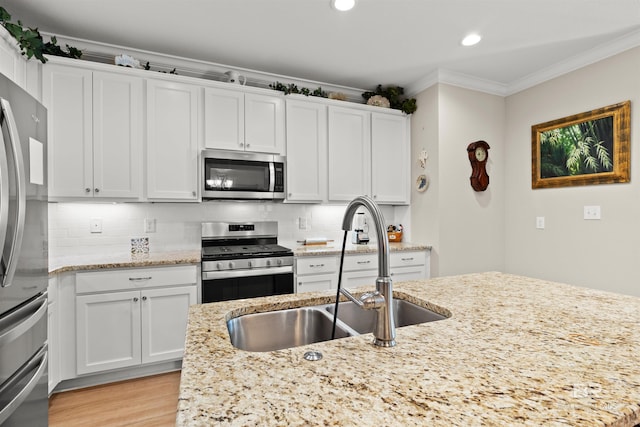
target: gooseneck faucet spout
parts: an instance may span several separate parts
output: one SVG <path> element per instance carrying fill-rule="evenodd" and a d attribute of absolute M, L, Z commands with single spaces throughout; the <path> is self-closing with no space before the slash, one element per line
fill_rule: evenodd
<path fill-rule="evenodd" d="M 353 296 L 348 290 L 341 288 L 340 292 L 363 309 L 376 309 L 376 323 L 374 327 L 374 345 L 385 347 L 396 346 L 392 280 L 390 276 L 389 255 L 389 245 L 384 217 L 377 204 L 369 196 L 359 196 L 350 202 L 346 209 L 343 221 L 342 228 L 345 232 L 351 230 L 354 215 L 360 206 L 365 207 L 370 213 L 373 221 L 377 236 L 378 264 L 378 276 L 376 280 L 376 292 L 363 294 L 359 299 Z"/>

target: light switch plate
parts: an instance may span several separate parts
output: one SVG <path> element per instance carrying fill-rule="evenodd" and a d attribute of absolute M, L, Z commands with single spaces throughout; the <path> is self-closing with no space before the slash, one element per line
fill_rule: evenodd
<path fill-rule="evenodd" d="M 545 227 L 545 217 L 541 216 L 537 217 L 536 218 L 536 229 L 544 229 Z"/>
<path fill-rule="evenodd" d="M 156 219 L 148 218 L 147 217 L 144 221 L 144 232 L 147 233 L 155 233 L 156 231 Z"/>
<path fill-rule="evenodd" d="M 100 218 L 92 218 L 90 221 L 90 232 L 93 233 L 102 233 L 102 219 Z"/>

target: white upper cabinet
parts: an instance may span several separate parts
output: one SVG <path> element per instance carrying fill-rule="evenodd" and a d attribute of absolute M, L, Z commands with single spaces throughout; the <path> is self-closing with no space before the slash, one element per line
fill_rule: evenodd
<path fill-rule="evenodd" d="M 371 153 L 370 116 L 369 112 L 356 109 L 328 106 L 328 141 L 329 147 L 328 151 L 329 185 L 328 192 L 330 201 L 349 201 L 360 195 L 370 195 L 371 183 Z"/>
<path fill-rule="evenodd" d="M 198 111 L 200 88 L 196 86 L 168 81 L 147 79 L 147 198 L 169 200 L 197 200 L 199 139 L 198 132 Z"/>
<path fill-rule="evenodd" d="M 381 203 L 404 204 L 409 203 L 410 195 L 410 142 L 408 137 L 409 129 L 409 121 L 407 117 L 380 113 L 372 113 L 371 117 L 372 183 L 372 196 L 374 200 Z"/>
<path fill-rule="evenodd" d="M 284 154 L 285 145 L 284 140 L 284 100 L 280 97 L 251 93 L 247 93 L 237 90 L 206 87 L 204 91 L 205 100 L 204 105 L 204 120 L 205 148 L 261 152 L 279 154 Z"/>
<path fill-rule="evenodd" d="M 94 196 L 113 198 L 140 198 L 142 191 L 142 162 L 143 134 L 142 130 L 143 82 L 139 78 L 111 73 L 93 72 L 93 180 Z"/>
<path fill-rule="evenodd" d="M 0 26 L 0 72 L 18 85 L 24 88 L 26 79 L 26 57 L 22 55 L 18 44 L 16 41 L 4 27 Z M 33 61 L 37 61 L 34 57 Z"/>
<path fill-rule="evenodd" d="M 137 78 L 115 73 L 105 73 L 57 64 L 48 64 L 43 69 L 43 101 L 48 110 L 49 194 L 51 198 L 102 198 L 137 199 L 141 198 L 142 120 L 142 81 Z"/>
<path fill-rule="evenodd" d="M 286 103 L 287 173 L 287 201 L 304 202 L 321 202 L 327 199 L 327 109 L 326 105 L 315 103 L 288 99 Z"/>

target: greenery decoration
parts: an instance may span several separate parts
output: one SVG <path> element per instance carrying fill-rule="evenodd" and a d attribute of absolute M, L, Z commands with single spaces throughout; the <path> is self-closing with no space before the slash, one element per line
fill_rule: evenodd
<path fill-rule="evenodd" d="M 83 54 L 79 49 L 66 45 L 66 51 L 57 45 L 57 40 L 54 35 L 49 42 L 45 42 L 37 28 L 24 28 L 19 20 L 15 23 L 11 22 L 11 15 L 2 7 L 0 7 L 0 22 L 4 27 L 17 41 L 21 49 L 23 55 L 27 56 L 28 59 L 35 57 L 43 63 L 48 62 L 44 55 L 50 55 L 79 59 Z"/>
<path fill-rule="evenodd" d="M 362 96 L 367 102 L 373 96 L 379 95 L 388 99 L 390 103 L 390 108 L 401 110 L 407 114 L 413 114 L 417 109 L 416 98 L 404 98 L 404 88 L 397 86 L 388 86 L 384 88 L 380 85 L 378 85 L 375 91 L 368 91 L 363 93 Z"/>
<path fill-rule="evenodd" d="M 295 84 L 291 83 L 287 85 L 280 82 L 276 82 L 268 85 L 271 89 L 281 91 L 286 95 L 293 94 L 301 94 L 307 96 L 314 96 L 318 97 L 327 98 L 328 96 L 327 92 L 323 91 L 321 87 L 319 87 L 312 91 L 308 88 L 304 88 L 299 89 Z"/>

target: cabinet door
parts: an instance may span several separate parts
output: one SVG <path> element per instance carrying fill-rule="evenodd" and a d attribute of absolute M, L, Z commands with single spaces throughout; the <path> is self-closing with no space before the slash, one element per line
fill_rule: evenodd
<path fill-rule="evenodd" d="M 198 184 L 198 103 L 200 88 L 191 85 L 148 79 L 147 85 L 147 199 L 180 200 L 196 200 Z"/>
<path fill-rule="evenodd" d="M 1 73 L 23 88 L 25 84 L 26 60 L 20 53 L 20 49 L 15 39 L 3 28 L 0 31 L 0 73 Z"/>
<path fill-rule="evenodd" d="M 76 359 L 78 375 L 141 364 L 141 354 L 140 291 L 135 291 L 76 296 Z"/>
<path fill-rule="evenodd" d="M 352 288 L 362 286 L 371 286 L 375 289 L 376 281 L 378 274 L 377 270 L 369 269 L 371 270 L 363 270 L 357 271 L 343 272 L 342 281 L 341 287 L 348 288 Z"/>
<path fill-rule="evenodd" d="M 48 63 L 43 69 L 43 102 L 48 110 L 48 161 L 49 197 L 78 197 L 91 198 L 93 194 L 92 109 L 92 75 L 91 71 Z"/>
<path fill-rule="evenodd" d="M 408 117 L 376 113 L 372 113 L 371 118 L 372 180 L 372 197 L 377 203 L 400 204 L 408 204 L 410 195 L 410 141 L 408 137 Z"/>
<path fill-rule="evenodd" d="M 249 151 L 279 154 L 284 154 L 284 150 L 285 146 L 284 141 L 284 102 L 282 98 L 278 97 L 255 94 L 245 94 L 245 150 Z"/>
<path fill-rule="evenodd" d="M 245 133 L 244 124 L 245 118 L 244 114 L 245 108 L 244 93 L 240 91 L 214 88 L 204 88 L 204 129 L 205 147 L 215 149 L 244 150 Z"/>
<path fill-rule="evenodd" d="M 299 276 L 297 278 L 297 293 L 310 292 L 322 291 L 337 288 L 337 274 L 323 274 L 319 275 Z"/>
<path fill-rule="evenodd" d="M 329 107 L 328 129 L 329 155 L 329 201 L 349 201 L 360 195 L 369 195 L 371 186 L 370 113 L 353 109 L 338 107 Z"/>
<path fill-rule="evenodd" d="M 179 359 L 183 356 L 185 340 L 189 306 L 197 302 L 197 291 L 196 286 L 183 286 L 163 289 L 149 290 L 142 291 L 142 363 L 148 363 L 166 360 Z"/>
<path fill-rule="evenodd" d="M 287 174 L 287 200 L 299 202 L 319 202 L 326 200 L 327 172 L 327 111 L 326 106 L 320 104 L 295 100 L 287 100 L 286 104 Z"/>
<path fill-rule="evenodd" d="M 143 82 L 141 78 L 110 73 L 94 72 L 93 77 L 93 154 L 94 196 L 116 198 L 140 198 L 142 193 L 142 120 Z"/>

